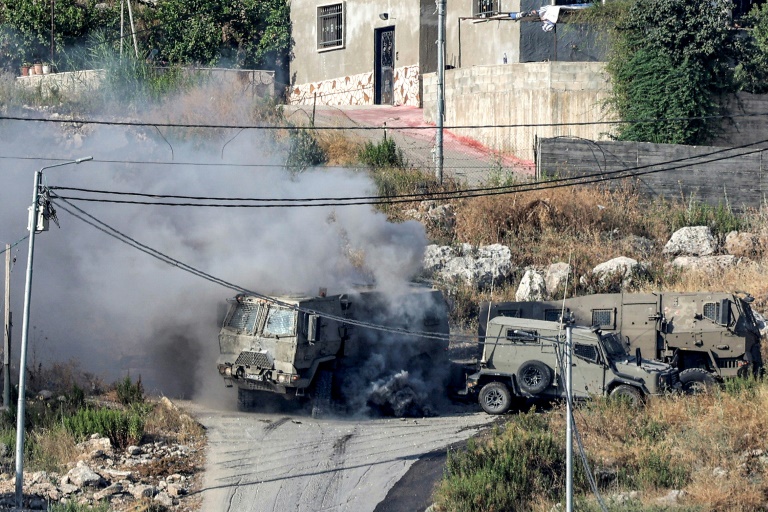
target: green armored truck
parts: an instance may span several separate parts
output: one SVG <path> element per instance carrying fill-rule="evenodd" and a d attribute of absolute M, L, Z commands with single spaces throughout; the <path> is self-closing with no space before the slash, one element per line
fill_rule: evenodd
<path fill-rule="evenodd" d="M 745 292 L 727 293 L 702 292 L 698 293 L 663 292 L 646 294 L 632 293 L 597 294 L 555 301 L 507 302 L 481 305 L 479 330 L 481 342 L 487 320 L 499 316 L 549 320 L 559 319 L 563 313 L 573 316 L 577 325 L 594 326 L 605 332 L 617 332 L 629 349 L 640 348 L 647 357 L 668 363 L 680 370 L 680 378 L 683 383 L 709 385 L 723 378 L 756 374 L 762 369 L 760 341 L 761 334 L 751 307 L 752 297 Z"/>
<path fill-rule="evenodd" d="M 238 407 L 246 411 L 257 405 L 265 393 L 311 399 L 313 417 L 322 414 L 330 407 L 332 398 L 342 401 L 350 397 L 360 397 L 366 385 L 393 372 L 411 371 L 414 375 L 445 364 L 449 333 L 447 307 L 441 291 L 412 287 L 405 293 L 393 295 L 371 290 L 327 296 L 323 291 L 316 296 L 272 297 L 241 294 L 230 300 L 230 306 L 219 335 L 220 352 L 217 367 L 227 386 L 238 387 Z"/>
<path fill-rule="evenodd" d="M 502 414 L 508 411 L 515 400 L 531 398 L 564 398 L 566 394 L 564 374 L 566 331 L 561 323 L 521 318 L 497 316 L 487 322 L 482 353 L 475 373 L 468 376 L 463 394 L 476 396 L 482 408 L 489 414 Z M 678 370 L 664 363 L 643 359 L 639 349 L 634 356 L 629 355 L 618 334 L 575 326 L 572 330 L 572 388 L 574 398 L 579 399 L 603 395 L 625 398 L 635 404 L 641 403 L 646 396 L 658 394 L 680 388 Z"/>

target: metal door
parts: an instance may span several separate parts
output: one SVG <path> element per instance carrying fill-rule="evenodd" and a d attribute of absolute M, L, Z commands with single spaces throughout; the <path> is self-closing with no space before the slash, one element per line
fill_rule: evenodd
<path fill-rule="evenodd" d="M 394 77 L 394 66 L 395 52 L 394 48 L 395 40 L 395 30 L 393 26 L 382 29 L 375 30 L 375 43 L 376 47 L 375 58 L 375 78 L 374 82 L 375 86 L 374 103 L 376 104 L 393 105 L 394 87 L 393 79 Z"/>

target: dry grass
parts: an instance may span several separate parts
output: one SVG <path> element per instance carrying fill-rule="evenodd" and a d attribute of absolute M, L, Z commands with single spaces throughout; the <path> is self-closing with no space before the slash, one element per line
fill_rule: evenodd
<path fill-rule="evenodd" d="M 172 441 L 180 443 L 188 443 L 200 440 L 204 435 L 204 428 L 190 416 L 179 409 L 167 398 L 162 398 L 153 408 L 147 416 L 145 420 L 145 435 L 152 437 L 162 437 L 167 439 L 169 435 L 173 436 Z"/>
<path fill-rule="evenodd" d="M 359 152 L 363 145 L 362 140 L 356 137 L 347 136 L 342 130 L 322 130 L 316 132 L 317 141 L 327 157 L 327 165 L 345 167 L 354 166 L 359 164 Z"/>
<path fill-rule="evenodd" d="M 768 506 L 768 408 L 768 381 L 734 381 L 710 395 L 650 398 L 645 408 L 638 411 L 627 404 L 607 399 L 597 399 L 578 406 L 574 416 L 593 473 L 601 473 L 600 492 L 607 502 L 620 493 L 639 491 L 638 503 L 610 506 L 609 510 L 693 510 L 749 512 L 763 510 Z M 504 427 L 470 442 L 466 451 L 452 455 L 460 460 L 450 460 L 444 478 L 435 494 L 438 510 L 485 510 L 480 504 L 493 503 L 497 510 L 507 510 L 512 503 L 521 510 L 550 511 L 564 494 L 563 473 L 552 479 L 556 488 L 551 491 L 521 494 L 516 489 L 534 489 L 553 469 L 564 472 L 564 467 L 543 464 L 538 451 L 520 444 L 521 436 L 555 439 L 560 445 L 554 452 L 564 449 L 565 413 L 563 405 L 547 412 L 512 415 Z M 505 497 L 492 487 L 476 486 L 484 481 L 483 476 L 505 474 L 517 467 L 526 467 L 530 486 L 518 481 L 514 496 Z M 580 510 L 599 510 L 576 456 L 575 489 Z M 676 506 L 662 505 L 656 500 L 672 489 L 683 490 L 685 495 Z"/>
<path fill-rule="evenodd" d="M 77 458 L 80 452 L 76 446 L 75 438 L 66 429 L 59 426 L 48 429 L 38 430 L 33 430 L 27 438 L 31 448 L 30 465 L 35 471 L 60 471 Z"/>

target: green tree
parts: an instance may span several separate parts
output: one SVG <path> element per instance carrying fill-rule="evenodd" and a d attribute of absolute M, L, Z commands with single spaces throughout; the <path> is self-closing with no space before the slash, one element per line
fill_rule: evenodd
<path fill-rule="evenodd" d="M 4 0 L 0 5 L 0 68 L 11 69 L 17 68 L 22 62 L 45 61 L 50 60 L 51 40 L 51 10 L 52 0 Z M 99 3 L 95 0 L 55 0 L 53 26 L 55 50 L 54 60 L 58 61 L 64 53 L 82 43 L 83 38 L 93 30 L 100 29 L 118 33 L 119 27 L 119 11 L 114 5 Z M 59 66 L 62 62 L 53 62 Z"/>
<path fill-rule="evenodd" d="M 731 63 L 734 53 L 734 46 L 728 25 L 729 0 L 714 0 L 705 3 L 682 0 L 634 0 L 617 21 L 613 33 L 613 47 L 607 68 L 612 80 L 612 95 L 609 104 L 622 120 L 679 119 L 665 122 L 624 124 L 619 128 L 618 139 L 662 143 L 701 144 L 711 140 L 718 132 L 718 121 L 705 118 L 719 113 L 721 96 L 735 88 Z"/>
<path fill-rule="evenodd" d="M 752 37 L 743 37 L 736 40 L 739 60 L 735 70 L 735 76 L 740 89 L 755 94 L 763 94 L 768 93 L 768 4 L 754 5 L 748 16 L 741 21 L 748 30 L 748 34 Z"/>
<path fill-rule="evenodd" d="M 146 9 L 144 13 L 145 21 L 150 28 L 147 33 L 148 48 L 158 49 L 158 59 L 177 64 L 219 65 L 228 67 L 274 69 L 286 67 L 291 48 L 289 5 L 287 0 L 232 0 L 225 2 L 214 0 L 166 0 L 158 3 L 156 9 Z"/>

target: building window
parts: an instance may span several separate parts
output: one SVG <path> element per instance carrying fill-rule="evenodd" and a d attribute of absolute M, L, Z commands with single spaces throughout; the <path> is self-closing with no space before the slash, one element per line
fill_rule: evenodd
<path fill-rule="evenodd" d="M 317 7 L 317 44 L 319 50 L 333 49 L 343 47 L 344 43 L 344 14 L 343 3 L 337 3 Z"/>
<path fill-rule="evenodd" d="M 498 0 L 473 0 L 473 16 L 482 16 L 487 15 L 494 14 L 498 12 Z"/>
<path fill-rule="evenodd" d="M 473 16 L 480 16 L 494 14 L 498 11 L 498 0 L 473 0 Z"/>

